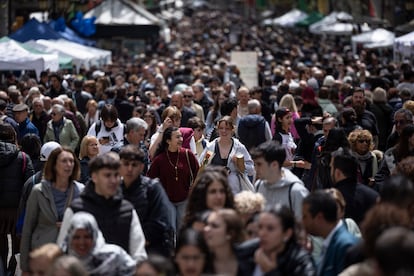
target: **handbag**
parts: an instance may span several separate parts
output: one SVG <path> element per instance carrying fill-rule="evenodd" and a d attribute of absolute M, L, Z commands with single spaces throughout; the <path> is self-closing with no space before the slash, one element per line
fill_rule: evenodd
<path fill-rule="evenodd" d="M 192 170 L 192 168 L 190 162 L 188 153 L 188 149 L 186 149 L 186 157 L 190 172 L 190 183 L 189 187 L 191 188 L 193 184 L 194 180 L 194 176 Z"/>
<path fill-rule="evenodd" d="M 237 176 L 239 181 L 239 186 L 241 191 L 248 191 L 255 192 L 255 189 L 253 185 L 247 176 L 248 175 L 242 174 L 244 173 L 237 172 Z"/>

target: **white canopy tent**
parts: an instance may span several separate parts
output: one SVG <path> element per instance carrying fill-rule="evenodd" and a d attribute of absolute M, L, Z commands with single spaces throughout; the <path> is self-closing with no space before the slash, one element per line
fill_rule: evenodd
<path fill-rule="evenodd" d="M 3 38 L 0 42 L 0 70 L 34 70 L 39 78 L 41 72 L 48 69 L 52 71 L 58 70 L 59 66 L 59 62 L 57 54 L 37 53 L 33 53 L 25 49 L 17 42 L 11 39 L 7 39 Z"/>
<path fill-rule="evenodd" d="M 336 22 L 328 25 L 322 26 L 321 26 L 319 30 L 320 34 L 344 36 L 347 35 L 352 35 L 355 31 L 366 32 L 371 30 L 369 26 L 364 24 L 360 26 L 360 30 L 359 31 L 359 26 L 356 24 L 350 23 Z"/>
<path fill-rule="evenodd" d="M 160 20 L 141 6 L 132 1 L 128 0 L 110 0 L 108 1 L 103 1 L 103 3 L 86 13 L 84 17 L 87 18 L 96 17 L 95 24 L 114 25 L 142 25 L 161 24 Z"/>
<path fill-rule="evenodd" d="M 278 25 L 284 27 L 292 27 L 298 22 L 304 19 L 308 16 L 307 13 L 304 12 L 297 9 L 294 9 L 279 17 L 272 19 L 266 19 L 263 23 L 266 25 Z"/>
<path fill-rule="evenodd" d="M 107 64 L 111 62 L 111 52 L 92 47 L 86 46 L 60 39 L 61 40 L 45 40 L 29 41 L 24 43 L 36 49 L 50 53 L 57 53 L 62 55 L 71 57 L 74 65 L 75 65 L 78 71 L 82 67 L 89 69 L 92 65 L 101 66 Z"/>
<path fill-rule="evenodd" d="M 353 16 L 345 12 L 332 12 L 321 20 L 309 26 L 309 31 L 314 34 L 337 34 L 335 33 L 341 34 L 346 33 L 350 30 L 352 33 L 352 23 L 348 23 L 353 20 Z"/>
<path fill-rule="evenodd" d="M 89 46 L 87 46 L 73 42 L 63 39 L 61 39 L 57 42 L 63 45 L 67 45 L 69 47 L 73 49 L 78 49 L 83 51 L 87 51 L 93 54 L 97 57 L 97 60 L 98 64 L 93 64 L 96 65 L 101 66 L 112 63 L 112 52 L 108 50 L 101 49 Z"/>
<path fill-rule="evenodd" d="M 50 42 L 51 41 L 45 40 L 39 40 L 35 41 L 30 41 L 23 43 L 35 49 L 49 53 L 53 53 L 57 54 L 61 56 L 67 56 L 71 58 L 72 58 L 72 62 L 76 67 L 78 70 L 81 66 L 85 66 L 86 70 L 90 68 L 90 60 L 92 59 L 92 55 L 90 54 L 79 51 L 76 52 L 70 49 L 62 48 L 57 47 L 57 45 Z"/>
<path fill-rule="evenodd" d="M 356 52 L 358 44 L 362 44 L 364 48 L 383 48 L 392 47 L 394 43 L 395 38 L 395 34 L 385 29 L 380 28 L 375 30 L 367 32 L 352 36 L 351 40 L 353 53 L 356 54 Z"/>
<path fill-rule="evenodd" d="M 410 59 L 414 59 L 414 32 L 412 32 L 405 35 L 399 37 L 395 39 L 394 44 L 394 60 L 398 61 L 402 61 L 406 58 Z"/>

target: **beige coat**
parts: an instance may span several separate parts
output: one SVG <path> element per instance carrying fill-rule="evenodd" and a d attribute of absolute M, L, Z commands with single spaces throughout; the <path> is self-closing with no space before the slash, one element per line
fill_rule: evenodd
<path fill-rule="evenodd" d="M 21 255 L 20 259 L 22 271 L 29 271 L 29 254 L 31 250 L 47 243 L 52 242 L 56 242 L 59 230 L 56 223 L 58 222 L 58 214 L 54 200 L 50 181 L 42 180 L 42 182 L 34 186 L 28 199 L 22 234 L 21 247 L 20 245 Z M 72 200 L 78 197 L 80 193 L 83 189 L 84 185 L 75 181 L 75 188 Z"/>

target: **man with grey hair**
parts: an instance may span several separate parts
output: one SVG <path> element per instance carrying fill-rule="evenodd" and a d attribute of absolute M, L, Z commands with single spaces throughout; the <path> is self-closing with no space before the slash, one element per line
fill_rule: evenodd
<path fill-rule="evenodd" d="M 213 105 L 214 104 L 212 99 L 208 97 L 208 96 L 205 91 L 205 87 L 203 83 L 199 82 L 197 82 L 192 85 L 192 89 L 194 93 L 194 102 L 202 107 L 204 112 L 204 117 L 207 118 L 207 115 L 210 109 Z"/>
<path fill-rule="evenodd" d="M 180 111 L 182 116 L 181 118 L 181 122 L 180 127 L 186 127 L 189 119 L 196 116 L 196 113 L 190 108 L 184 105 L 183 100 L 183 93 L 179 91 L 176 91 L 172 93 L 171 97 L 170 106 L 176 106 Z"/>
<path fill-rule="evenodd" d="M 45 110 L 43 101 L 41 97 L 37 97 L 33 99 L 32 104 L 32 110 L 30 114 L 30 119 L 32 123 L 36 126 L 39 131 L 39 135 L 42 142 L 47 128 L 47 123 L 51 118 L 51 117 L 46 110 Z"/>
<path fill-rule="evenodd" d="M 272 139 L 271 129 L 268 123 L 261 114 L 261 105 L 259 101 L 254 99 L 248 101 L 248 114 L 241 118 L 237 129 L 237 134 L 240 140 L 246 147 L 249 151 L 253 148 L 264 142 Z"/>
<path fill-rule="evenodd" d="M 149 165 L 149 156 L 148 151 L 144 143 L 145 135 L 148 128 L 148 124 L 144 120 L 140 118 L 135 117 L 128 120 L 125 124 L 125 130 L 124 139 L 121 145 L 113 147 L 111 151 L 119 153 L 125 146 L 130 144 L 135 146 L 140 149 L 144 152 L 144 167 L 143 174 L 145 175 L 148 169 Z"/>
<path fill-rule="evenodd" d="M 183 97 L 183 105 L 191 109 L 195 112 L 197 117 L 199 118 L 204 122 L 205 122 L 205 118 L 203 108 L 198 104 L 194 103 L 193 98 L 194 100 L 194 93 L 192 87 L 188 87 L 182 91 Z"/>

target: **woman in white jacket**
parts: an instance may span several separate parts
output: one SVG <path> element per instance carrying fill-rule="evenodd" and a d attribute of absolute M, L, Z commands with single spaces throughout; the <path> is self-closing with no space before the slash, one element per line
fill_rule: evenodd
<path fill-rule="evenodd" d="M 204 150 L 199 159 L 201 168 L 210 164 L 213 165 L 223 166 L 227 168 L 229 173 L 228 178 L 229 184 L 234 194 L 249 188 L 245 186 L 246 181 L 250 185 L 248 177 L 254 175 L 254 164 L 252 159 L 245 146 L 237 139 L 233 137 L 234 131 L 234 126 L 232 118 L 229 116 L 225 116 L 218 121 L 217 126 L 219 137 L 212 141 Z"/>

